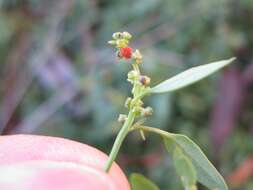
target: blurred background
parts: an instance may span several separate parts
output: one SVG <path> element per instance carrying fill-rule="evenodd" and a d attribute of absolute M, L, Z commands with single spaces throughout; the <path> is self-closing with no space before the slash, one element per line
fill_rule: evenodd
<path fill-rule="evenodd" d="M 144 56 L 143 72 L 152 78 L 152 86 L 190 67 L 236 56 L 237 62 L 220 72 L 198 83 L 172 94 L 164 94 L 146 98 L 144 103 L 153 107 L 155 114 L 147 121 L 148 125 L 172 132 L 186 134 L 198 144 L 226 179 L 232 190 L 253 190 L 253 93 L 252 89 L 253 79 L 253 0 L 145 0 L 42 0 L 0 0 L 0 130 L 2 134 L 36 134 L 63 137 L 92 145 L 108 154 L 120 126 L 116 121 L 119 113 L 127 112 L 123 105 L 126 97 L 130 95 L 131 85 L 125 80 L 130 67 L 129 63 L 116 60 L 114 51 L 107 43 L 113 32 L 128 31 L 133 35 L 132 46 L 141 50 Z M 164 150 L 159 138 L 151 134 L 146 142 L 141 140 L 139 133 L 132 133 L 127 137 L 117 161 L 127 174 L 134 172 L 141 172 L 153 180 L 164 190 L 176 190 L 183 189 L 176 175 L 168 155 Z"/>

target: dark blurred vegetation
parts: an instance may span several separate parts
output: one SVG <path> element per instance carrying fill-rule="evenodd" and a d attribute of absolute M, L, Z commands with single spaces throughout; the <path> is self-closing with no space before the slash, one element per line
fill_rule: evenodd
<path fill-rule="evenodd" d="M 116 122 L 118 114 L 126 111 L 123 107 L 125 98 L 129 95 L 130 84 L 126 82 L 126 75 L 130 67 L 129 63 L 116 61 L 112 48 L 107 45 L 113 32 L 126 30 L 133 34 L 133 47 L 141 49 L 144 57 L 143 71 L 152 78 L 153 85 L 189 67 L 236 56 L 236 63 L 209 78 L 178 92 L 146 98 L 146 103 L 154 108 L 154 114 L 147 124 L 172 132 L 187 134 L 200 146 L 226 179 L 232 189 L 253 190 L 253 111 L 252 107 L 253 61 L 253 0 L 131 0 L 127 1 L 119 0 L 53 0 L 0 0 L 0 46 L 1 78 L 0 82 L 1 102 L 1 123 L 0 128 L 3 134 L 15 134 L 20 133 L 58 136 L 72 139 L 92 145 L 108 153 L 120 125 Z M 148 140 L 143 142 L 137 132 L 128 136 L 117 160 L 126 172 L 142 172 L 157 183 L 163 189 L 182 189 L 168 156 L 164 151 L 158 138 L 154 136 L 148 136 Z"/>

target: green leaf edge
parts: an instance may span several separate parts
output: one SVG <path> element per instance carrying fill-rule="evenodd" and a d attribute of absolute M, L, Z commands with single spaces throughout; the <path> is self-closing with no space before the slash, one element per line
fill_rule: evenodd
<path fill-rule="evenodd" d="M 197 180 L 197 173 L 195 168 L 190 158 L 186 156 L 183 152 L 180 147 L 175 147 L 172 155 L 173 159 L 174 166 L 178 175 L 180 176 L 182 183 L 185 189 L 191 189 L 191 187 L 196 186 Z M 186 184 L 182 179 L 181 171 L 179 171 L 177 165 L 176 165 L 179 160 L 180 162 L 180 160 L 185 162 L 187 165 L 188 169 L 188 175 L 186 177 L 191 180 L 188 181 L 191 181 L 191 184 Z M 189 174 L 190 172 L 191 174 L 190 176 Z M 166 139 L 163 140 L 166 141 Z M 166 144 L 165 145 L 166 147 Z"/>
<path fill-rule="evenodd" d="M 183 88 L 193 84 L 205 78 L 219 70 L 224 67 L 233 62 L 236 58 L 234 57 L 226 60 L 225 60 L 214 62 L 198 66 L 193 67 L 186 70 L 164 81 L 158 84 L 150 89 L 149 93 L 161 93 L 172 92 Z M 164 90 L 160 89 L 161 87 L 162 86 L 169 81 L 171 81 L 171 83 L 176 82 L 178 81 L 176 80 L 175 80 L 178 76 L 186 72 L 190 72 L 188 71 L 193 70 L 210 65 L 212 65 L 213 64 L 222 64 L 216 67 L 213 71 L 207 74 L 207 75 L 200 78 L 185 85 L 180 86 L 172 88 L 168 90 Z M 224 63 L 221 63 L 222 62 Z"/>
<path fill-rule="evenodd" d="M 158 186 L 153 182 L 143 175 L 138 173 L 132 173 L 129 178 L 130 183 L 131 187 L 132 190 L 136 190 L 133 188 L 133 185 L 134 181 L 139 179 L 140 178 L 146 182 L 152 189 L 153 190 L 160 190 Z"/>
<path fill-rule="evenodd" d="M 163 138 L 167 138 L 173 140 L 184 152 L 193 162 L 194 167 L 198 170 L 194 162 L 198 162 L 198 161 L 194 159 L 186 152 L 185 151 L 184 147 L 181 146 L 180 142 L 177 141 L 175 137 L 180 137 L 192 144 L 199 152 L 201 156 L 205 159 L 216 175 L 216 176 L 219 180 L 218 185 L 216 181 L 211 175 L 211 177 L 215 183 L 216 184 L 219 186 L 217 187 L 210 187 L 210 185 L 203 181 L 198 178 L 200 177 L 197 170 L 198 183 L 199 182 L 205 186 L 213 190 L 213 189 L 222 190 L 228 190 L 228 187 L 224 179 L 221 175 L 209 160 L 197 144 L 193 142 L 190 138 L 184 135 L 180 134 L 170 133 L 156 128 L 144 126 L 139 126 L 135 128 L 138 129 L 143 129 L 141 130 L 152 132 L 157 134 L 163 137 Z M 209 173 L 209 172 L 205 170 L 204 170 L 208 175 Z M 209 174 L 208 176 L 210 177 Z"/>

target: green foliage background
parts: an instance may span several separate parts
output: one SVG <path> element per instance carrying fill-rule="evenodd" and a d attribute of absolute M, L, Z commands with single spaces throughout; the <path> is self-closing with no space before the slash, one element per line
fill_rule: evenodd
<path fill-rule="evenodd" d="M 134 36 L 132 46 L 141 50 L 144 56 L 143 71 L 152 78 L 153 85 L 192 66 L 229 58 L 234 56 L 238 58 L 236 63 L 220 73 L 178 92 L 146 98 L 146 105 L 152 105 L 154 114 L 147 123 L 151 126 L 172 132 L 185 134 L 195 141 L 225 177 L 229 178 L 244 161 L 252 156 L 253 149 L 252 106 L 251 96 L 253 54 L 253 0 L 148 0 L 54 0 L 0 0 L 0 59 L 1 67 L 0 74 L 1 128 L 4 134 L 28 133 L 57 136 L 68 138 L 92 145 L 108 154 L 120 125 L 116 122 L 118 114 L 126 111 L 123 107 L 124 101 L 130 92 L 130 84 L 126 82 L 126 75 L 130 67 L 128 62 L 116 60 L 112 49 L 106 44 L 114 31 L 128 31 Z M 162 148 L 162 143 L 158 138 L 151 136 L 144 143 L 137 132 L 127 137 L 117 161 L 127 173 L 141 172 L 157 183 L 163 189 L 183 189 L 172 166 L 171 160 Z M 249 190 L 253 188 L 252 176 L 237 187 L 232 184 L 231 189 L 244 189 Z M 238 113 L 230 112 L 231 105 Z M 219 107 L 228 108 L 223 110 Z"/>

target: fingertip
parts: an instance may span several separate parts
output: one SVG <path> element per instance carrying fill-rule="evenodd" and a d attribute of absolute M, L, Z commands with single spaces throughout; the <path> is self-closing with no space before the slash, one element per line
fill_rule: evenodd
<path fill-rule="evenodd" d="M 109 173 L 105 173 L 103 170 L 105 164 L 108 158 L 108 156 L 102 152 L 88 145 L 80 143 L 74 141 L 61 138 L 43 136 L 29 135 L 13 135 L 9 136 L 0 136 L 0 165 L 9 165 L 18 164 L 31 161 L 47 161 L 71 163 L 78 164 L 78 165 L 93 168 L 100 172 L 104 173 L 109 176 L 120 189 L 125 190 L 129 190 L 130 188 L 126 177 L 118 165 L 114 163 Z"/>

